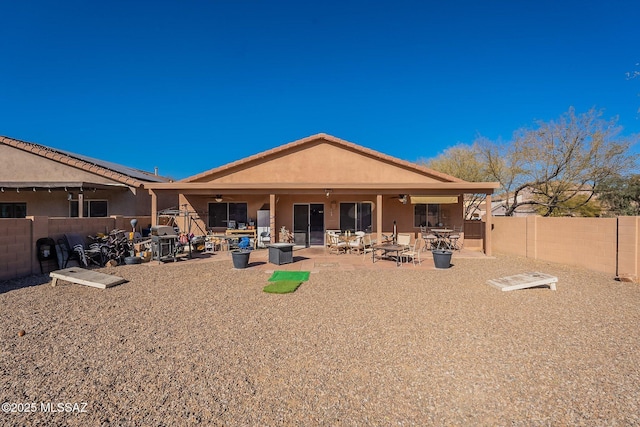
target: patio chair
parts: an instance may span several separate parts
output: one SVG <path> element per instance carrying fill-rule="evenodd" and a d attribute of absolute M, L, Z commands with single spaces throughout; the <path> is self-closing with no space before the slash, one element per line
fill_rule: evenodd
<path fill-rule="evenodd" d="M 362 240 L 362 246 L 363 259 L 365 259 L 367 254 L 370 253 L 374 252 L 374 250 L 372 238 L 371 234 L 365 234 L 365 235 Z"/>
<path fill-rule="evenodd" d="M 460 250 L 462 247 L 463 242 L 461 240 L 463 228 L 462 226 L 456 228 L 455 226 L 451 228 L 454 230 L 449 236 L 450 247 L 456 250 Z"/>
<path fill-rule="evenodd" d="M 425 242 L 425 250 L 432 250 L 437 248 L 437 244 L 438 238 L 435 234 L 429 231 L 425 235 L 421 236 L 424 238 Z"/>
<path fill-rule="evenodd" d="M 330 234 L 328 233 L 327 235 L 329 239 L 330 242 L 329 247 L 329 252 L 332 253 L 338 254 L 345 253 L 348 247 L 346 242 L 340 240 L 338 236 L 334 234 Z"/>
<path fill-rule="evenodd" d="M 259 245 L 261 248 L 265 248 L 267 244 L 270 244 L 271 242 L 270 232 L 264 231 L 260 233 L 259 241 Z"/>
<path fill-rule="evenodd" d="M 413 248 L 408 250 L 403 251 L 400 255 L 400 259 L 406 259 L 406 262 L 409 262 L 410 257 L 415 267 L 417 259 L 419 265 L 421 263 L 421 252 L 423 251 L 425 244 L 425 240 L 421 238 L 417 238 L 414 243 Z"/>
<path fill-rule="evenodd" d="M 397 244 L 404 247 L 409 248 L 411 244 L 411 234 L 407 233 L 398 233 L 397 238 Z"/>
<path fill-rule="evenodd" d="M 67 250 L 61 268 L 66 268 L 70 260 L 75 260 L 82 266 L 87 267 L 91 263 L 101 266 L 102 264 L 102 254 L 100 249 L 92 248 L 87 247 L 85 239 L 77 233 L 67 233 L 57 242 Z"/>
<path fill-rule="evenodd" d="M 51 238 L 45 237 L 43 238 L 39 238 L 36 242 L 37 257 L 39 262 L 41 273 L 44 274 L 43 267 L 43 261 L 54 261 L 57 268 L 57 259 L 55 247 L 55 241 Z"/>
<path fill-rule="evenodd" d="M 356 232 L 356 236 L 353 240 L 349 241 L 349 248 L 352 252 L 354 251 L 358 253 L 362 252 L 364 248 L 363 242 L 363 238 L 364 236 L 359 235 L 358 236 Z"/>

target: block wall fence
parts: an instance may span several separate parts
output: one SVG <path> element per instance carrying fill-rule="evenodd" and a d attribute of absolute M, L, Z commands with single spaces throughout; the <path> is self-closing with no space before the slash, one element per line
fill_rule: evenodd
<path fill-rule="evenodd" d="M 43 237 L 50 237 L 57 241 L 66 233 L 77 233 L 84 236 L 94 235 L 98 233 L 107 233 L 115 229 L 131 231 L 130 221 L 135 217 L 113 216 L 105 218 L 52 218 L 44 216 L 31 216 L 23 219 L 0 219 L 0 280 L 4 280 L 36 274 L 40 274 L 40 265 L 37 258 L 36 241 Z M 149 217 L 138 217 L 138 228 L 151 222 Z M 52 269 L 48 264 L 42 263 L 46 273 Z"/>
<path fill-rule="evenodd" d="M 492 217 L 492 248 L 494 253 L 503 253 L 581 267 L 618 276 L 639 277 L 640 253 L 640 217 L 596 218 L 496 217 Z M 56 241 L 66 233 L 78 233 L 86 236 L 101 233 L 107 233 L 113 229 L 130 230 L 130 220 L 134 217 L 116 216 L 105 218 L 53 218 L 38 216 L 22 219 L 0 219 L 0 281 L 41 273 L 36 251 L 36 240 L 42 237 L 51 237 Z M 484 223 L 479 221 L 465 222 L 465 247 L 482 249 Z M 151 223 L 150 217 L 137 217 L 138 225 Z"/>
<path fill-rule="evenodd" d="M 529 258 L 582 267 L 592 270 L 611 274 L 613 276 L 625 276 L 637 279 L 640 256 L 639 238 L 640 232 L 640 217 L 594 218 L 509 217 L 492 217 L 492 248 L 495 253 L 505 253 Z"/>

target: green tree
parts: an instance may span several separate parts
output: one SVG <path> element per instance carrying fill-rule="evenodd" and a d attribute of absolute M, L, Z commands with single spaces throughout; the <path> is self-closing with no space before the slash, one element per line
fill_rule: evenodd
<path fill-rule="evenodd" d="M 598 217 L 602 216 L 602 208 L 598 200 L 590 199 L 588 201 L 589 195 L 579 194 L 565 202 L 558 205 L 551 216 L 555 216 L 559 217 L 564 216 L 593 217 Z M 543 205 L 537 210 L 540 215 L 545 214 L 546 209 Z"/>
<path fill-rule="evenodd" d="M 487 172 L 485 167 L 480 158 L 477 146 L 469 146 L 464 144 L 460 144 L 449 148 L 435 158 L 420 161 L 425 165 L 430 168 L 466 181 L 473 182 L 480 182 L 491 181 L 491 178 Z M 485 198 L 486 194 L 464 194 L 465 219 L 470 219 L 477 210 L 480 204 Z"/>
<path fill-rule="evenodd" d="M 596 190 L 598 199 L 606 208 L 609 215 L 614 216 L 626 215 L 631 216 L 640 216 L 640 175 L 635 174 L 628 177 L 624 177 L 619 175 L 613 176 L 601 183 Z"/>
<path fill-rule="evenodd" d="M 623 138 L 617 119 L 603 120 L 601 112 L 591 108 L 587 113 L 577 115 L 572 107 L 566 112 L 557 121 L 537 122 L 535 127 L 518 129 L 508 143 L 493 142 L 481 136 L 474 144 L 479 150 L 479 162 L 484 165 L 489 176 L 500 183 L 505 196 L 506 215 L 511 216 L 519 206 L 532 205 L 542 216 L 552 216 L 559 208 L 577 210 L 590 202 L 597 187 L 607 179 L 634 169 L 637 156 L 630 153 L 630 146 L 638 140 L 638 136 Z M 530 191 L 534 197 L 526 198 L 519 197 L 524 190 Z"/>

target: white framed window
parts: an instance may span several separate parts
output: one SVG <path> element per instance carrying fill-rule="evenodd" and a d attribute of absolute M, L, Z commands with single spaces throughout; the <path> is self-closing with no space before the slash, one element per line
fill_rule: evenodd
<path fill-rule="evenodd" d="M 248 216 L 247 213 L 247 202 L 242 202 L 238 203 L 234 202 L 218 202 L 214 203 L 209 203 L 208 208 L 209 213 L 208 224 L 209 227 L 228 227 L 229 221 L 234 221 L 236 225 L 240 223 L 247 223 Z"/>

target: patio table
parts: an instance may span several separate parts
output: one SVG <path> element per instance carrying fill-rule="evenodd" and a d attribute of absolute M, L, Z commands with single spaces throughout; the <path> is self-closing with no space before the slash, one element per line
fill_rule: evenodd
<path fill-rule="evenodd" d="M 437 236 L 436 245 L 437 249 L 446 249 L 450 250 L 452 249 L 450 241 L 448 236 L 455 230 L 443 228 L 432 228 L 430 231 Z"/>
<path fill-rule="evenodd" d="M 372 256 L 372 260 L 375 264 L 376 260 L 376 251 L 380 250 L 383 252 L 382 257 L 388 258 L 390 253 L 395 253 L 396 266 L 400 266 L 400 253 L 407 248 L 403 245 L 391 244 L 382 244 L 380 245 L 373 246 Z"/>

